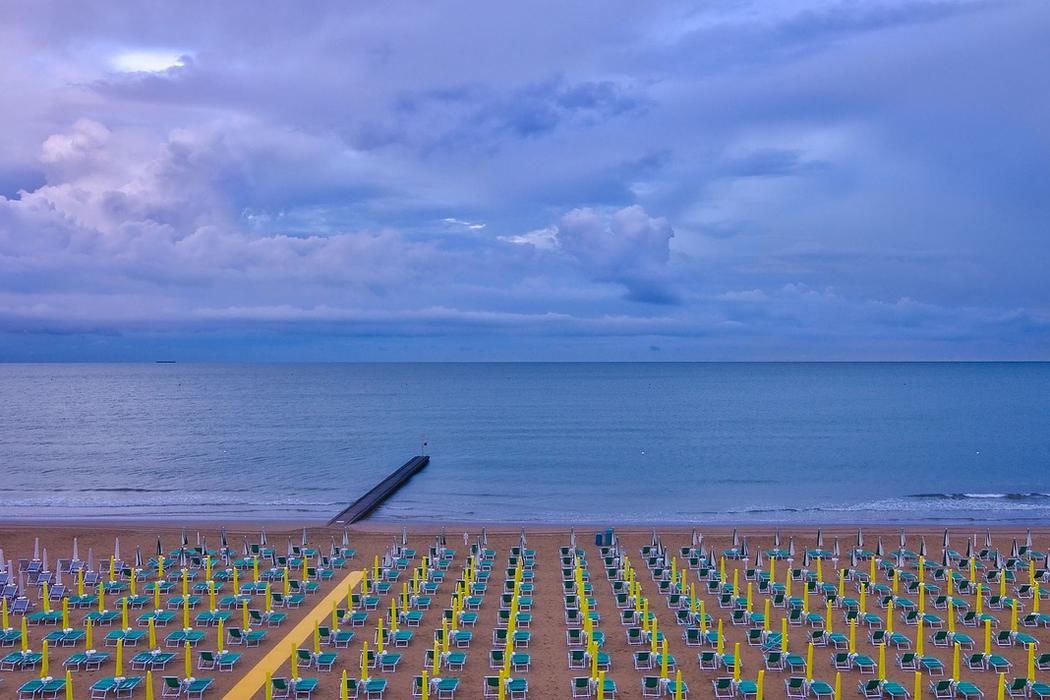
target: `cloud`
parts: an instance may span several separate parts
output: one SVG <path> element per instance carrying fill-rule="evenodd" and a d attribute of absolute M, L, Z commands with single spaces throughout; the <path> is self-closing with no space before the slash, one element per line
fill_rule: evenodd
<path fill-rule="evenodd" d="M 666 359 L 757 357 L 771 350 L 797 357 L 1046 357 L 1050 201 L 1045 172 L 1050 153 L 1045 82 L 1047 4 L 1035 1 L 714 2 L 706 5 L 613 3 L 602 10 L 562 3 L 536 7 L 469 4 L 443 7 L 353 6 L 321 0 L 307 12 L 269 5 L 233 3 L 158 8 L 146 18 L 108 7 L 36 6 L 3 25 L 0 90 L 11 96 L 0 116 L 0 329 L 0 358 L 49 352 L 32 334 L 61 333 L 54 357 L 77 357 L 95 335 L 119 339 L 129 356 L 148 333 L 171 334 L 174 347 L 196 347 L 194 332 L 209 334 L 208 351 L 221 350 L 224 324 L 251 342 L 256 329 L 270 342 L 316 332 L 319 357 L 325 335 L 447 338 L 402 351 L 485 354 L 535 357 L 650 357 L 655 345 Z M 369 357 L 386 357 L 377 339 Z"/>

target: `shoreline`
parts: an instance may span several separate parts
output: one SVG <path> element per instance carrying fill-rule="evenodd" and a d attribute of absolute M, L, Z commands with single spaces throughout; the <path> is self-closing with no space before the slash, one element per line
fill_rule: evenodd
<path fill-rule="evenodd" d="M 801 522 L 796 521 L 774 522 L 721 521 L 717 523 L 676 521 L 657 522 L 603 521 L 540 521 L 366 520 L 345 527 L 351 531 L 363 532 L 432 532 L 443 527 L 474 531 L 484 528 L 494 532 L 514 531 L 561 532 L 612 528 L 629 533 L 646 532 L 654 529 L 678 532 L 692 530 L 725 533 L 732 532 L 770 534 L 775 530 L 792 533 L 820 530 L 827 534 L 856 533 L 858 529 L 876 532 L 904 529 L 919 533 L 951 531 L 958 535 L 971 530 L 1013 531 L 1050 530 L 1050 521 L 1043 520 L 999 522 L 993 521 L 877 521 L 842 523 Z M 324 520 L 266 519 L 224 519 L 211 517 L 168 519 L 159 517 L 127 518 L 53 518 L 41 517 L 12 519 L 0 517 L 0 530 L 48 527 L 86 527 L 115 529 L 146 525 L 155 530 L 179 530 L 191 527 L 207 529 L 224 527 L 231 532 L 254 531 L 262 527 L 275 529 L 342 530 L 344 526 L 330 525 Z"/>

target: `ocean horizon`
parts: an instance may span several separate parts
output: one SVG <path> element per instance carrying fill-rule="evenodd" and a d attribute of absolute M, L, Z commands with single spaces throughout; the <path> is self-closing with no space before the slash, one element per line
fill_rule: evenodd
<path fill-rule="evenodd" d="M 0 465 L 0 518 L 95 519 L 327 520 L 427 444 L 432 463 L 372 515 L 375 520 L 472 522 L 770 524 L 1046 524 L 1050 514 L 1050 362 L 370 363 L 177 363 L 65 363 L 0 365 Z"/>

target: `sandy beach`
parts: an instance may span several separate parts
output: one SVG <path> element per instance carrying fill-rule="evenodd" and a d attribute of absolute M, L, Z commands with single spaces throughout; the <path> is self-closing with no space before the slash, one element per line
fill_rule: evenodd
<path fill-rule="evenodd" d="M 82 560 L 91 552 L 96 567 L 104 569 L 119 536 L 122 558 L 131 561 L 138 546 L 146 559 L 155 552 L 159 536 L 165 550 L 179 547 L 184 529 L 192 547 L 199 533 L 210 548 L 219 546 L 218 524 L 109 523 L 55 524 L 21 523 L 0 526 L 0 545 L 17 572 L 20 560 L 31 559 L 37 537 L 53 568 L 57 559 L 70 557 L 75 536 Z M 569 545 L 569 526 L 526 527 L 527 547 L 536 551 L 530 670 L 526 674 L 531 699 L 570 697 L 571 678 L 589 673 L 569 669 L 560 549 Z M 686 645 L 675 615 L 641 559 L 641 548 L 652 543 L 652 529 L 616 529 L 618 542 L 636 570 L 642 593 L 648 600 L 693 697 L 712 697 L 712 680 L 725 672 L 698 669 L 697 655 L 701 648 Z M 633 652 L 649 647 L 629 646 L 591 528 L 577 529 L 577 546 L 585 550 L 596 603 L 611 660 L 608 677 L 616 681 L 619 698 L 641 698 L 641 678 L 661 672 L 634 670 Z M 512 524 L 492 524 L 485 527 L 489 548 L 495 550 L 492 582 L 482 604 L 464 669 L 456 674 L 461 680 L 456 698 L 482 698 L 483 677 L 496 673 L 489 668 L 488 657 L 509 550 L 519 544 L 521 528 Z M 477 543 L 481 527 L 445 527 L 446 546 L 456 550 L 449 572 L 422 621 L 396 672 L 376 675 L 388 678 L 387 698 L 410 698 L 412 678 L 420 672 L 433 630 L 440 625 L 440 608 L 448 605 L 455 581 L 466 562 L 464 539 Z M 243 673 L 259 662 L 282 635 L 307 615 L 334 583 L 325 581 L 300 609 L 287 610 L 288 620 L 270 632 L 261 647 L 246 649 L 234 672 L 197 671 L 216 680 L 205 697 L 224 697 Z M 740 641 L 743 660 L 742 678 L 754 679 L 763 659 L 760 648 L 746 644 L 747 627 L 731 625 L 730 614 L 699 582 L 695 570 L 687 573 L 710 615 L 724 620 L 727 653 Z M 367 567 L 402 536 L 402 528 L 377 522 L 349 529 L 350 543 L 357 553 L 346 569 Z M 359 674 L 359 652 L 366 636 L 371 644 L 377 620 L 374 612 L 348 649 L 339 649 L 335 670 L 302 672 L 321 680 L 315 698 L 338 698 L 338 677 L 344 667 L 352 678 Z M 235 524 L 226 529 L 230 548 L 240 551 L 245 541 L 256 543 L 264 526 L 269 544 L 283 554 L 289 543 L 301 544 L 303 529 L 290 523 Z M 908 548 L 919 549 L 921 536 L 926 538 L 930 567 L 940 560 L 943 529 L 908 529 Z M 855 544 L 857 528 L 824 528 L 824 547 L 831 550 L 837 537 L 843 554 L 838 567 L 849 566 L 848 552 Z M 692 528 L 660 527 L 656 529 L 669 557 L 691 543 Z M 434 524 L 408 527 L 408 545 L 422 553 L 440 536 L 442 526 Z M 307 543 L 324 551 L 342 541 L 343 528 L 307 527 Z M 753 552 L 773 547 L 773 530 L 748 526 L 737 531 Z M 898 528 L 864 528 L 865 547 L 873 549 L 881 536 L 886 553 L 898 547 Z M 794 566 L 799 567 L 804 549 L 815 547 L 815 529 L 780 531 L 782 548 L 793 536 L 798 553 Z M 717 553 L 731 546 L 732 530 L 728 528 L 703 528 L 704 546 Z M 99 678 L 113 673 L 112 663 L 98 672 L 74 672 L 74 698 L 89 697 L 88 687 Z M 1014 540 L 1024 543 L 1025 530 L 992 528 L 993 545 L 1008 555 Z M 813 678 L 834 681 L 829 647 L 814 651 Z M 1025 675 L 1026 652 L 1017 646 L 993 649 L 1014 664 L 1008 678 Z M 784 697 L 787 672 L 770 671 L 765 674 L 765 697 Z M 37 672 L 3 672 L 2 697 L 16 697 L 15 690 Z M 887 677 L 912 690 L 913 676 L 894 665 L 896 649 L 887 649 Z M 994 697 L 995 674 L 965 669 L 962 675 Z M 868 626 L 857 628 L 857 652 L 878 660 L 878 649 L 868 641 Z M 791 627 L 790 652 L 805 655 L 804 636 L 809 628 Z M 926 654 L 940 658 L 951 676 L 952 650 L 926 643 Z M 842 673 L 843 695 L 854 695 L 861 676 L 857 670 Z M 62 661 L 78 649 L 51 649 L 52 675 L 58 676 Z M 973 528 L 953 530 L 952 548 L 964 551 Z M 55 627 L 29 627 L 30 647 L 39 651 L 41 638 Z M 1033 532 L 1035 550 L 1050 547 L 1050 529 Z M 1021 628 L 1043 643 L 1049 639 L 1045 627 Z M 181 650 L 175 662 L 162 674 L 183 676 Z M 982 648 L 983 630 L 959 626 Z M 215 629 L 210 627 L 200 649 L 215 649 Z M 81 627 L 85 610 L 71 610 L 71 627 Z M 915 629 L 896 619 L 895 629 L 914 639 Z M 771 630 L 779 630 L 784 609 L 773 609 Z M 999 629 L 1009 629 L 1008 611 L 991 611 L 1000 618 Z M 762 613 L 765 597 L 754 590 L 754 610 Z M 834 611 L 836 631 L 845 631 L 841 610 Z M 744 563 L 727 560 L 727 579 Z M 824 575 L 834 583 L 833 562 L 825 561 Z M 927 600 L 927 610 L 945 618 L 946 610 L 934 610 L 932 598 Z M 783 582 L 785 563 L 778 562 L 775 580 Z M 871 596 L 867 609 L 886 617 Z M 983 547 L 986 528 L 976 529 L 979 545 Z M 1022 615 L 1031 609 L 1032 599 L 1022 600 Z M 847 581 L 846 596 L 858 594 L 853 584 Z M 288 676 L 287 660 L 274 674 Z M 1018 572 L 1018 581 L 1028 581 L 1026 570 Z M 974 605 L 973 595 L 956 595 Z M 390 607 L 387 600 L 381 601 L 379 611 Z M 39 606 L 34 588 L 28 595 Z"/>

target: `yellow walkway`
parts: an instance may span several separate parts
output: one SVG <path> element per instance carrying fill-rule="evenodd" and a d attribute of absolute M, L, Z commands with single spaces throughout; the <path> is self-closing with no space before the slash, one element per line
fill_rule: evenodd
<path fill-rule="evenodd" d="M 330 620 L 333 602 L 345 602 L 348 586 L 354 587 L 359 585 L 363 577 L 363 570 L 351 572 L 340 582 L 294 627 L 285 636 L 275 643 L 262 659 L 244 675 L 232 689 L 224 696 L 224 700 L 250 700 L 257 697 L 263 689 L 268 671 L 275 675 L 280 675 L 277 670 L 289 667 L 290 645 L 301 646 L 313 633 L 315 621 L 323 625 Z"/>

